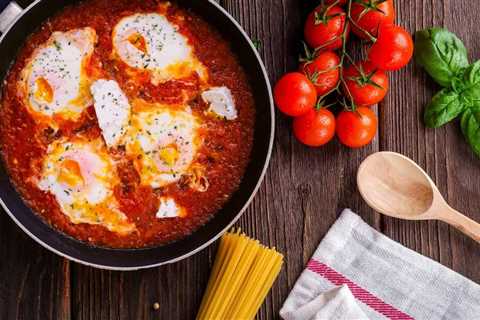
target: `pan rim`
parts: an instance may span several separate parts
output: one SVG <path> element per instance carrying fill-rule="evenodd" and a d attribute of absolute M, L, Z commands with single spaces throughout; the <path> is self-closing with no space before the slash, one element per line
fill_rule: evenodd
<path fill-rule="evenodd" d="M 271 121 L 269 143 L 264 165 L 258 180 L 251 194 L 243 206 L 231 221 L 215 235 L 192 250 L 180 256 L 157 263 L 152 264 L 127 267 L 120 267 L 95 263 L 71 256 L 51 246 L 35 235 L 17 219 L 15 215 L 8 207 L 0 196 L 0 205 L 21 230 L 43 247 L 48 250 L 62 257 L 80 264 L 100 269 L 116 271 L 132 271 L 157 267 L 162 265 L 171 264 L 182 260 L 194 255 L 209 246 L 217 240 L 237 222 L 252 202 L 264 180 L 271 159 L 273 148 L 275 132 L 275 111 L 272 90 L 268 74 L 266 68 L 260 55 L 252 41 L 241 25 L 233 18 L 229 12 L 213 0 L 207 0 L 210 4 L 224 15 L 241 34 L 247 42 L 252 50 L 264 76 L 264 80 L 268 94 Z M 12 22 L 5 32 L 0 38 L 0 44 L 20 19 L 42 0 L 35 0 Z"/>

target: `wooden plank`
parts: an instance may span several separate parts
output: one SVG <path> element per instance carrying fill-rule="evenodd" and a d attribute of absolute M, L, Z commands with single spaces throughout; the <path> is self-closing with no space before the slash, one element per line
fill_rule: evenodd
<path fill-rule="evenodd" d="M 191 258 L 175 264 L 152 269 L 132 272 L 115 272 L 99 270 L 74 264 L 73 269 L 74 280 L 72 284 L 72 315 L 73 319 L 187 319 L 193 318 L 197 311 L 207 282 L 212 260 L 212 253 L 214 245 Z M 153 307 L 154 303 L 159 303 L 160 308 L 155 311 Z"/>
<path fill-rule="evenodd" d="M 0 319 L 36 320 L 51 319 L 70 319 L 70 263 L 66 260 L 59 257 L 49 252 L 36 243 L 19 229 L 2 209 L 0 215 Z"/>

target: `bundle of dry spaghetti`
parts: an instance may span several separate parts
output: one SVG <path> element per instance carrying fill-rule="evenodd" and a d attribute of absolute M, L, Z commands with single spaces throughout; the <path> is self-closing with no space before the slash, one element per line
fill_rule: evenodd
<path fill-rule="evenodd" d="M 219 248 L 204 297 L 196 320 L 253 319 L 261 306 L 279 273 L 283 263 L 283 256 L 273 249 L 268 248 L 238 231 L 233 233 L 228 233 L 223 236 Z"/>

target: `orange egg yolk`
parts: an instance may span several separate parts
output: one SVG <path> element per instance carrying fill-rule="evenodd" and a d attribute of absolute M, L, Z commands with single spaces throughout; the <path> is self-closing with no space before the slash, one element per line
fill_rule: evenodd
<path fill-rule="evenodd" d="M 80 166 L 77 161 L 72 160 L 68 159 L 63 161 L 60 167 L 60 173 L 58 177 L 58 181 L 66 184 L 70 186 L 75 186 L 83 184 L 84 180 L 82 176 Z"/>
<path fill-rule="evenodd" d="M 167 165 L 169 166 L 173 166 L 178 160 L 179 156 L 179 152 L 176 145 L 169 145 L 159 150 L 159 156 L 162 161 Z"/>
<path fill-rule="evenodd" d="M 139 50 L 145 53 L 147 53 L 147 46 L 146 41 L 144 37 L 138 33 L 134 33 L 128 37 L 128 41 Z"/>
<path fill-rule="evenodd" d="M 39 100 L 44 101 L 47 103 L 51 103 L 53 100 L 53 89 L 45 78 L 41 77 L 35 80 L 36 87 L 36 90 L 34 94 L 36 99 Z"/>

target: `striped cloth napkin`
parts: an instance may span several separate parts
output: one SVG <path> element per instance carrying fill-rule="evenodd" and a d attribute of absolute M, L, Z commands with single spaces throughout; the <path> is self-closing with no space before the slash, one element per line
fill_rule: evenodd
<path fill-rule="evenodd" d="M 280 314 L 285 320 L 336 319 L 354 320 L 359 319 L 438 319 L 471 320 L 480 319 L 480 286 L 434 261 L 406 248 L 383 235 L 365 223 L 360 217 L 349 210 L 345 210 L 322 241 L 282 307 Z"/>

